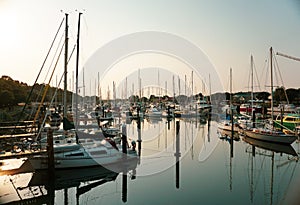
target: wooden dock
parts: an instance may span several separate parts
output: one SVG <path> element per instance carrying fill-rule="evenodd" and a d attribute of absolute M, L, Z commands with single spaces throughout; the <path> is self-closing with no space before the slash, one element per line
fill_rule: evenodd
<path fill-rule="evenodd" d="M 16 153 L 10 152 L 6 152 L 2 154 L 0 154 L 0 160 L 11 159 L 15 159 L 28 157 L 41 154 L 46 154 L 47 152 L 46 150 L 40 151 L 33 151 L 25 150 L 23 153 L 23 151 Z"/>
<path fill-rule="evenodd" d="M 36 134 L 34 133 L 23 133 L 25 134 L 21 134 L 7 135 L 2 135 L 0 136 L 0 140 L 5 139 L 9 139 L 16 138 L 20 139 L 18 138 L 31 138 L 36 136 Z"/>

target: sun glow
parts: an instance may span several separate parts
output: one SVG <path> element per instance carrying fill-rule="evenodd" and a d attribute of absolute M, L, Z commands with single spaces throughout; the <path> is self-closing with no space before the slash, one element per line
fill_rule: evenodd
<path fill-rule="evenodd" d="M 11 49 L 16 48 L 21 45 L 20 44 L 18 36 L 20 35 L 18 21 L 18 14 L 17 10 L 13 10 L 9 5 L 5 3 L 1 3 L 0 10 L 0 30 L 1 28 L 0 37 L 0 45 L 3 47 L 8 48 L 7 51 L 11 51 Z"/>

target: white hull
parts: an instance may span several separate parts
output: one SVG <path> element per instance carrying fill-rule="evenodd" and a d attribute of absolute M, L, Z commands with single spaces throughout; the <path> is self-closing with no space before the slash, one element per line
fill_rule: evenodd
<path fill-rule="evenodd" d="M 277 134 L 264 132 L 252 130 L 244 130 L 244 134 L 245 134 L 249 137 L 250 137 L 254 139 L 266 141 L 271 142 L 286 144 L 290 144 L 294 142 L 297 139 L 296 136 L 291 135 L 287 135 L 278 133 Z"/>
<path fill-rule="evenodd" d="M 71 148 L 71 146 L 65 145 L 65 147 L 70 147 L 70 149 L 62 149 L 63 146 L 60 146 L 59 149 L 56 148 L 54 155 L 54 165 L 55 169 L 62 169 L 77 168 L 99 166 L 99 165 L 103 166 L 113 164 L 124 161 L 124 159 L 129 160 L 138 158 L 136 155 L 126 155 L 112 147 L 106 147 L 102 145 L 93 147 L 86 147 L 80 146 L 74 149 Z M 37 170 L 44 169 L 48 168 L 48 155 L 39 155 L 28 159 L 33 168 Z"/>

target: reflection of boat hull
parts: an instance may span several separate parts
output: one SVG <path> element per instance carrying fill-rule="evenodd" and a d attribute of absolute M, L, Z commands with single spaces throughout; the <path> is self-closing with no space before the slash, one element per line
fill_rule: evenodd
<path fill-rule="evenodd" d="M 259 140 L 261 140 L 271 142 L 286 144 L 290 144 L 294 142 L 296 140 L 296 136 L 292 135 L 288 135 L 277 133 L 278 132 L 274 133 L 263 132 L 259 130 L 244 130 L 243 132 L 249 137 Z"/>
<path fill-rule="evenodd" d="M 81 182 L 85 182 L 103 179 L 106 181 L 110 181 L 115 180 L 118 174 L 118 173 L 109 170 L 103 167 L 99 166 L 91 168 L 70 169 L 60 170 L 55 172 L 54 175 L 54 184 L 55 190 L 59 190 L 61 189 L 79 186 Z M 49 180 L 49 171 L 47 170 L 38 170 L 40 171 L 35 171 L 28 185 L 29 186 L 36 186 L 47 185 L 51 183 Z"/>
<path fill-rule="evenodd" d="M 69 144 L 60 146 L 60 145 L 54 147 L 54 165 L 55 169 L 64 169 L 75 168 L 90 167 L 102 165 L 103 166 L 107 166 L 112 164 L 116 164 L 120 163 L 124 161 L 136 160 L 137 158 L 136 152 L 129 154 L 124 154 L 118 150 L 111 146 L 103 146 L 103 145 L 92 147 L 84 147 L 75 143 L 73 144 Z M 48 169 L 48 155 L 38 155 L 30 158 L 28 160 L 32 166 L 35 170 Z"/>
<path fill-rule="evenodd" d="M 251 138 L 247 137 L 243 137 L 244 141 L 254 146 L 268 150 L 273 151 L 280 153 L 285 153 L 290 155 L 297 156 L 297 154 L 293 147 L 291 145 L 281 144 L 269 142 L 258 140 Z"/>

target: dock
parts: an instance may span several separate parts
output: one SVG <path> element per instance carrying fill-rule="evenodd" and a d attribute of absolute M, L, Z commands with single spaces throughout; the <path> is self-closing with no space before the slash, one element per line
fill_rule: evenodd
<path fill-rule="evenodd" d="M 36 134 L 34 133 L 22 133 L 24 134 L 20 134 L 6 135 L 2 135 L 0 136 L 0 140 L 17 138 L 17 139 L 22 138 L 31 138 L 36 136 Z"/>
<path fill-rule="evenodd" d="M 11 159 L 15 159 L 28 157 L 41 154 L 45 154 L 48 152 L 45 150 L 40 151 L 36 151 L 24 150 L 26 151 L 17 152 L 19 153 L 10 152 L 6 152 L 2 154 L 0 154 L 0 160 Z"/>

